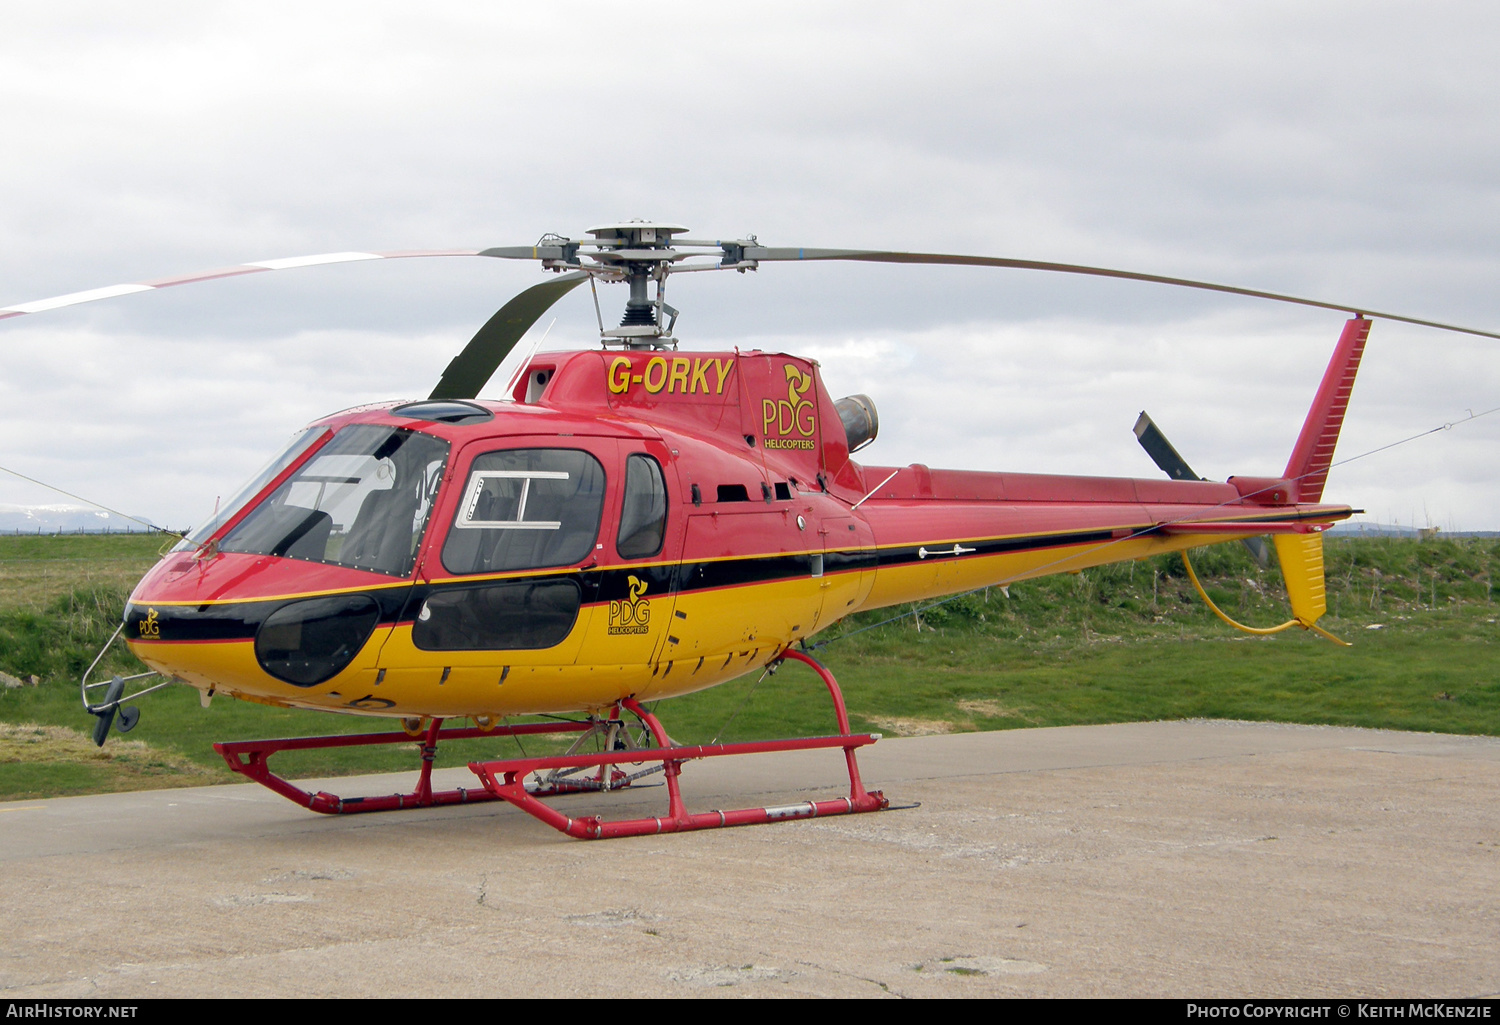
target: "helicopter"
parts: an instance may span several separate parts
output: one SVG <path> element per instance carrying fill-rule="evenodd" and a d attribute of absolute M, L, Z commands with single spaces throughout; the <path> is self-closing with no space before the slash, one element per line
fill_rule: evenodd
<path fill-rule="evenodd" d="M 837 680 L 804 648 L 811 637 L 860 612 L 1169 552 L 1242 540 L 1264 560 L 1269 536 L 1287 584 L 1292 619 L 1263 630 L 1220 618 L 1255 633 L 1299 627 L 1325 636 L 1322 531 L 1358 511 L 1321 497 L 1373 317 L 1493 337 L 1492 333 L 1289 295 L 1130 271 L 982 256 L 762 246 L 757 239 L 692 240 L 681 225 L 633 220 L 591 228 L 583 238 L 546 235 L 534 246 L 306 256 L 84 292 L 0 309 L 0 318 L 226 276 L 371 259 L 466 256 L 534 261 L 554 276 L 507 301 L 451 362 L 427 398 L 349 408 L 309 424 L 232 498 L 164 555 L 132 591 L 119 628 L 79 683 L 97 744 L 139 720 L 134 698 L 171 684 L 264 704 L 400 720 L 401 731 L 215 744 L 230 768 L 318 813 L 343 814 L 502 799 L 573 837 L 591 839 L 877 811 L 890 802 L 862 784 L 855 752 L 880 736 L 853 733 Z M 853 457 L 879 434 L 877 406 L 864 394 L 833 398 L 816 361 L 781 352 L 681 352 L 665 287 L 675 273 L 756 270 L 762 263 L 834 261 L 991 267 L 1111 277 L 1287 302 L 1350 313 L 1282 475 L 1201 480 L 1143 411 L 1134 433 L 1167 479 L 1107 478 L 865 465 Z M 837 734 L 734 744 L 678 745 L 646 703 L 688 694 L 790 661 L 809 664 L 830 691 Z M 689 813 L 677 783 L 684 763 L 705 758 L 810 749 L 843 750 L 851 783 L 848 797 L 773 807 Z M 420 739 L 420 777 L 413 792 L 358 799 L 304 790 L 270 770 L 269 758 L 283 750 L 410 742 Z M 438 744 L 449 739 L 577 733 L 566 753 L 470 763 L 480 786 L 434 791 L 430 774 Z M 589 350 L 542 353 L 527 332 L 557 301 L 587 281 L 593 294 L 602 344 Z M 657 772 L 666 775 L 668 814 L 624 821 L 564 815 L 547 798 L 622 790 Z M 149 671 L 91 682 L 103 654 L 120 639 Z M 621 322 L 606 329 L 596 286 L 628 286 Z M 478 398 L 498 376 L 499 399 Z M 552 716 L 547 722 L 509 723 L 516 716 Z"/>

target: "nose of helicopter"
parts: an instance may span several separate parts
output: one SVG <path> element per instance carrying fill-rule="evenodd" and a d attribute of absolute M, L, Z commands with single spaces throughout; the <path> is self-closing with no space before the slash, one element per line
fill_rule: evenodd
<path fill-rule="evenodd" d="M 348 569 L 271 556 L 219 553 L 204 557 L 185 551 L 169 556 L 140 582 L 127 604 L 123 632 L 131 651 L 151 668 L 206 690 L 220 690 L 281 703 L 294 700 L 299 693 L 349 674 L 374 673 L 381 639 L 398 617 L 409 595 L 411 585 Z"/>

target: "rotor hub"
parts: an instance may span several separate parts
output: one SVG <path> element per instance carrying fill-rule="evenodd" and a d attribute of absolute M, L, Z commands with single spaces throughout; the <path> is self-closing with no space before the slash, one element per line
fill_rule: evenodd
<path fill-rule="evenodd" d="M 625 282 L 630 290 L 619 325 L 606 329 L 595 291 L 601 341 L 606 346 L 633 349 L 675 349 L 678 344 L 673 332 L 679 311 L 664 302 L 666 279 L 672 273 L 722 269 L 755 270 L 755 260 L 745 259 L 745 248 L 755 244 L 755 239 L 727 242 L 674 239 L 689 230 L 680 225 L 638 220 L 595 226 L 586 232 L 592 239 L 575 239 L 549 234 L 527 250 L 488 250 L 488 254 L 540 259 L 544 267 L 555 272 L 584 271 L 595 282 Z M 656 283 L 654 296 L 649 283 Z"/>

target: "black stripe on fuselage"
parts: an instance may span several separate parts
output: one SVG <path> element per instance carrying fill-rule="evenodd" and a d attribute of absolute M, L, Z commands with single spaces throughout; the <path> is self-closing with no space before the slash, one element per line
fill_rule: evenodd
<path fill-rule="evenodd" d="M 1114 539 L 1114 532 L 1108 529 L 1044 535 L 949 542 L 879 549 L 878 566 L 882 568 L 918 563 L 963 560 L 1042 549 L 1109 542 Z M 966 550 L 960 555 L 950 554 L 956 544 Z"/>
<path fill-rule="evenodd" d="M 156 606 L 146 602 L 128 604 L 125 611 L 124 634 L 127 640 L 190 642 L 234 641 L 252 639 L 262 623 L 275 611 L 297 601 L 312 600 L 325 596 L 301 596 L 247 601 L 209 603 L 193 606 L 170 605 Z M 406 605 L 412 589 L 387 587 L 364 592 L 352 591 L 339 593 L 364 593 L 378 603 L 380 613 L 379 624 L 388 625 L 397 621 Z"/>
<path fill-rule="evenodd" d="M 568 578 L 580 584 L 583 605 L 805 578 L 812 575 L 817 552 L 604 568 L 549 574 L 499 578 L 450 580 L 407 587 L 344 592 L 369 594 L 380 605 L 380 626 L 410 621 L 432 593 L 516 581 L 545 582 Z M 279 608 L 314 595 L 187 606 L 132 603 L 125 612 L 125 636 L 130 639 L 190 642 L 251 640 L 265 619 Z M 1113 530 L 1090 530 L 1017 537 L 957 541 L 966 551 L 959 555 L 950 554 L 955 542 L 835 551 L 822 554 L 824 574 L 968 560 L 1042 549 L 1106 543 L 1114 539 Z"/>

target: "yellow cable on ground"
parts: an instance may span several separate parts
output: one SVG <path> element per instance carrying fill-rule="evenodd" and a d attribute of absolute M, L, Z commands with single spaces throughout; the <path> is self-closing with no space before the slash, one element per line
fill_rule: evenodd
<path fill-rule="evenodd" d="M 1200 597 L 1208 607 L 1220 620 L 1233 627 L 1249 634 L 1262 636 L 1276 634 L 1295 626 L 1302 626 L 1342 646 L 1353 646 L 1348 642 L 1341 640 L 1315 624 L 1305 624 L 1295 618 L 1274 627 L 1266 628 L 1255 628 L 1237 622 L 1221 610 L 1210 598 L 1201 584 L 1191 564 L 1186 550 L 1182 550 L 1181 555 L 1190 580 Z"/>

